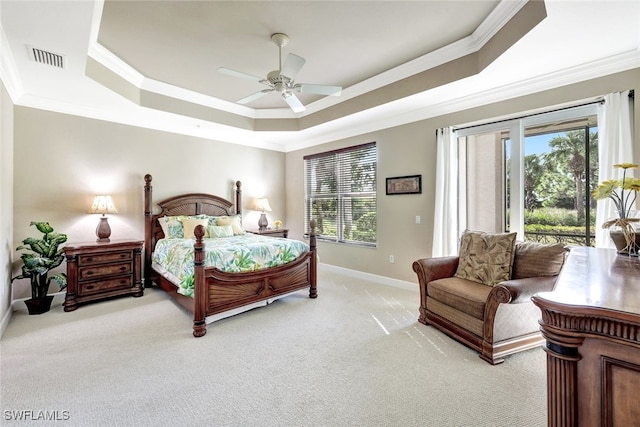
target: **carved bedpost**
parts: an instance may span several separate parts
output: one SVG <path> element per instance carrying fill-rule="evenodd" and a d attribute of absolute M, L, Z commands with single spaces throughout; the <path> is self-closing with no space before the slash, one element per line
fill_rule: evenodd
<path fill-rule="evenodd" d="M 311 284 L 309 294 L 310 298 L 317 298 L 317 258 L 316 235 L 316 220 L 312 219 L 310 222 L 310 228 L 311 228 L 309 236 L 310 240 L 309 243 L 312 254 L 311 265 Z"/>
<path fill-rule="evenodd" d="M 206 325 L 205 318 L 206 314 L 207 292 L 205 281 L 204 250 L 204 244 L 203 239 L 205 232 L 203 225 L 198 225 L 193 232 L 196 238 L 194 246 L 194 311 L 193 334 L 196 337 L 200 337 L 206 334 Z"/>
<path fill-rule="evenodd" d="M 152 236 L 153 231 L 152 228 L 152 184 L 151 186 L 152 177 L 149 173 L 144 176 L 145 183 L 144 188 L 144 201 L 145 229 L 144 252 L 144 287 L 151 287 L 151 268 Z"/>
<path fill-rule="evenodd" d="M 242 214 L 242 198 L 241 181 L 237 180 L 235 184 L 236 188 L 236 213 L 238 214 Z"/>

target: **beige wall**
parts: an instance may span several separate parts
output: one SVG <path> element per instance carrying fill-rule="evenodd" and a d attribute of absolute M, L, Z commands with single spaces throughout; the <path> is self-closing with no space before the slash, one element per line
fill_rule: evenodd
<path fill-rule="evenodd" d="M 8 323 L 10 314 L 11 292 L 10 282 L 11 274 L 11 259 L 13 248 L 13 187 L 13 105 L 4 85 L 0 81 L 0 272 L 0 316 L 1 334 Z"/>
<path fill-rule="evenodd" d="M 297 231 L 303 229 L 304 201 L 303 174 L 303 155 L 375 141 L 377 145 L 378 155 L 377 178 L 378 206 L 377 223 L 377 248 L 372 248 L 323 242 L 319 243 L 319 253 L 321 262 L 402 280 L 413 280 L 411 266 L 416 254 L 426 253 L 431 247 L 432 235 L 433 211 L 429 209 L 426 200 L 433 200 L 435 196 L 435 167 L 436 163 L 434 134 L 435 130 L 428 120 L 368 134 L 293 152 L 287 154 L 287 216 L 288 224 Z M 385 196 L 385 177 L 422 174 L 422 194 Z M 394 256 L 395 264 L 388 263 L 390 254 Z M 421 223 L 416 225 L 415 216 L 421 216 Z M 302 238 L 297 233 L 291 237 Z"/>
<path fill-rule="evenodd" d="M 134 127 L 22 107 L 14 108 L 13 221 L 0 218 L 0 224 L 7 230 L 13 229 L 12 249 L 35 229 L 27 224 L 33 220 L 47 220 L 59 231 L 66 232 L 72 241 L 93 240 L 97 217 L 85 213 L 94 194 L 105 192 L 113 195 L 120 214 L 109 216 L 114 238 L 143 238 L 142 197 L 143 175 L 150 172 L 154 177 L 155 200 L 159 200 L 184 192 L 205 192 L 233 197 L 233 181 L 242 179 L 244 186 L 245 228 L 257 223 L 258 213 L 248 210 L 255 197 L 266 195 L 274 211 L 269 214 L 269 220 L 283 219 L 293 238 L 301 238 L 303 233 L 303 155 L 376 140 L 378 147 L 378 246 L 370 249 L 322 242 L 319 248 L 321 262 L 400 280 L 416 282 L 411 263 L 418 258 L 431 254 L 436 151 L 435 146 L 435 130 L 441 127 L 479 121 L 627 89 L 640 89 L 640 68 L 630 71 L 510 100 L 337 141 L 287 154 Z M 422 174 L 423 192 L 419 195 L 385 196 L 385 177 Z M 636 163 L 640 161 L 640 108 L 635 108 Z M 27 283 L 15 288 L 13 298 L 24 298 Z M 3 168 L 3 191 L 11 181 Z M 395 255 L 395 264 L 388 263 L 389 255 Z M 421 216 L 421 224 L 415 224 L 415 216 Z M 7 132 L 3 122 L 3 142 Z M 16 272 L 19 264 L 14 262 L 13 267 Z"/>
<path fill-rule="evenodd" d="M 29 225 L 30 221 L 48 221 L 58 231 L 68 234 L 70 242 L 95 240 L 95 229 L 99 216 L 86 214 L 96 193 L 112 194 L 118 214 L 108 216 L 113 239 L 143 239 L 143 178 L 146 173 L 153 175 L 154 199 L 158 201 L 181 193 L 200 192 L 221 195 L 233 201 L 233 184 L 237 179 L 243 181 L 244 228 L 257 228 L 259 213 L 252 211 L 254 198 L 266 195 L 273 210 L 268 216 L 271 221 L 284 216 L 285 208 L 284 187 L 284 166 L 285 158 L 284 153 L 140 128 L 23 107 L 15 107 L 14 234 L 13 249 L 27 236 L 38 236 L 37 230 Z M 15 282 L 13 299 L 28 297 L 28 284 Z M 19 262 L 14 262 L 14 271 L 19 270 Z"/>
<path fill-rule="evenodd" d="M 319 246 L 321 262 L 337 266 L 406 281 L 418 282 L 410 266 L 415 259 L 430 256 L 432 247 L 436 148 L 435 132 L 437 128 L 475 122 L 561 104 L 618 91 L 634 89 L 636 93 L 634 122 L 635 162 L 640 164 L 640 109 L 638 102 L 640 95 L 640 68 L 629 71 L 566 86 L 472 109 L 462 111 L 382 131 L 370 133 L 302 150 L 287 153 L 286 163 L 287 195 L 287 214 L 288 224 L 298 230 L 302 230 L 304 189 L 302 156 L 371 141 L 378 142 L 378 240 L 376 249 L 322 242 Z M 423 192 L 419 195 L 385 196 L 385 177 L 422 174 Z M 422 225 L 415 224 L 415 215 L 421 215 Z M 389 263 L 389 255 L 394 255 L 395 263 Z"/>

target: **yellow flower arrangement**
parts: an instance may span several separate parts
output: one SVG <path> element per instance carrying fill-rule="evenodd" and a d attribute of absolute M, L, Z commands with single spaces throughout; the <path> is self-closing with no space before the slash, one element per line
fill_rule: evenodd
<path fill-rule="evenodd" d="M 635 239 L 635 231 L 632 223 L 640 221 L 640 218 L 629 218 L 630 212 L 637 198 L 637 194 L 640 190 L 640 179 L 626 176 L 628 169 L 634 169 L 638 168 L 638 164 L 626 163 L 612 165 L 614 168 L 623 170 L 622 179 L 615 179 L 604 181 L 593 191 L 593 197 L 597 200 L 611 199 L 615 206 L 618 218 L 607 221 L 603 224 L 603 228 L 609 228 L 615 226 L 620 227 L 627 243 L 627 248 L 630 248 Z"/>
<path fill-rule="evenodd" d="M 282 221 L 278 220 L 276 220 L 274 221 L 274 225 L 276 229 L 276 230 L 281 229 L 279 228 L 283 225 Z"/>

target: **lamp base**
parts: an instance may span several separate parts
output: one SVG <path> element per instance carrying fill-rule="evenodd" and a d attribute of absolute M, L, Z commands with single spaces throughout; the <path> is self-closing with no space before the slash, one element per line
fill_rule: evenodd
<path fill-rule="evenodd" d="M 263 212 L 260 217 L 258 224 L 259 228 L 259 231 L 262 231 L 266 230 L 268 225 L 268 221 L 266 217 L 266 214 Z"/>
<path fill-rule="evenodd" d="M 106 216 L 102 216 L 98 225 L 96 229 L 96 234 L 98 238 L 96 241 L 99 242 L 110 242 L 110 238 L 111 230 Z"/>

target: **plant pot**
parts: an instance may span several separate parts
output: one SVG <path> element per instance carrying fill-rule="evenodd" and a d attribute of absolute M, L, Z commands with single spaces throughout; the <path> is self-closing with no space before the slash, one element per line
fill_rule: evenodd
<path fill-rule="evenodd" d="M 50 295 L 40 298 L 35 298 L 29 299 L 25 301 L 28 311 L 30 315 L 36 315 L 45 313 L 49 311 L 54 297 L 55 296 Z"/>
<path fill-rule="evenodd" d="M 620 231 L 610 231 L 610 237 L 615 246 L 618 253 L 619 254 L 629 255 L 634 256 L 638 256 L 640 252 L 640 234 L 634 233 L 634 241 L 628 246 L 624 234 Z"/>

